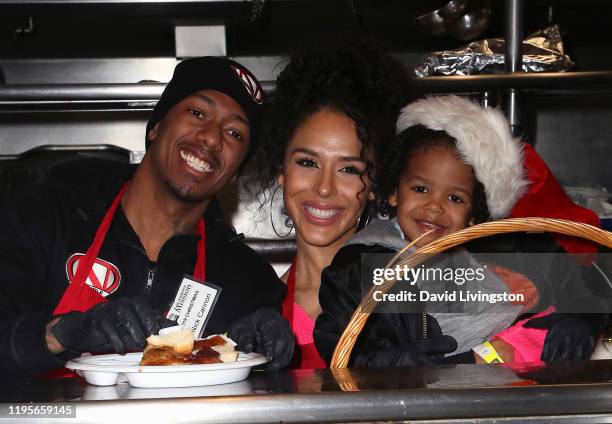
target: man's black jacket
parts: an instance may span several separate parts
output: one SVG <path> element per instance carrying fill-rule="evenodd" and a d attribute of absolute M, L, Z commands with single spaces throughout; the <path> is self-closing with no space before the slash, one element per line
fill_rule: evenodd
<path fill-rule="evenodd" d="M 91 169 L 85 169 L 80 165 L 39 185 L 21 188 L 2 208 L 0 215 L 0 360 L 2 368 L 31 373 L 39 373 L 61 367 L 66 357 L 56 357 L 47 350 L 44 338 L 45 327 L 68 284 L 69 277 L 79 256 L 87 251 L 106 211 L 124 181 L 129 179 L 133 170 L 115 164 L 95 161 Z M 232 228 L 225 223 L 218 202 L 213 198 L 205 214 L 206 232 L 206 280 L 223 288 L 206 330 L 207 334 L 225 332 L 234 320 L 263 307 L 271 307 L 280 311 L 286 288 L 268 264 L 240 240 Z M 171 238 L 162 248 L 156 263 L 150 262 L 140 241 L 119 207 L 98 256 L 95 277 L 107 286 L 107 299 L 144 295 L 150 297 L 152 305 L 161 311 L 168 310 L 183 274 L 194 274 L 198 235 L 182 235 Z M 152 277 L 151 290 L 144 289 Z"/>

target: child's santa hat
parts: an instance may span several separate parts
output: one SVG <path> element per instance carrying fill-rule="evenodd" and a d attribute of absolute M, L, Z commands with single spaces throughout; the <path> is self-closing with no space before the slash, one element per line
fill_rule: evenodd
<path fill-rule="evenodd" d="M 438 96 L 419 100 L 403 108 L 397 122 L 397 132 L 399 133 L 412 126 L 420 125 L 433 130 L 445 132 L 456 140 L 457 149 L 465 162 L 473 167 L 476 177 L 484 186 L 487 204 L 491 218 L 496 219 L 507 217 L 518 199 L 524 194 L 529 183 L 523 167 L 523 152 L 521 140 L 512 136 L 507 120 L 500 111 L 490 108 L 485 108 L 467 99 L 456 96 Z"/>
<path fill-rule="evenodd" d="M 411 126 L 421 125 L 433 130 L 443 130 L 456 140 L 458 149 L 464 160 L 474 168 L 476 177 L 484 186 L 490 215 L 494 219 L 509 217 L 541 217 L 556 218 L 586 223 L 599 227 L 601 222 L 595 213 L 572 202 L 545 163 L 531 146 L 512 136 L 506 119 L 499 111 L 489 108 L 484 108 L 475 103 L 457 96 L 442 96 L 423 99 L 406 106 L 402 111 L 397 123 L 398 133 Z M 570 253 L 593 253 L 597 251 L 597 245 L 579 238 L 555 234 L 555 240 Z"/>

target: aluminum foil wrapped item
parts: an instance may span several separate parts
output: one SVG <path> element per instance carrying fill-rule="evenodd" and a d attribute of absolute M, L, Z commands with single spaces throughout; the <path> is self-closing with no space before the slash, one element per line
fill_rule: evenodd
<path fill-rule="evenodd" d="M 475 41 L 456 50 L 435 52 L 425 56 L 424 60 L 414 69 L 416 77 L 460 75 L 504 73 L 505 49 L 505 40 L 500 38 Z M 524 72 L 560 72 L 568 70 L 573 64 L 570 58 L 565 53 L 559 30 L 559 28 L 555 25 L 536 32 L 523 41 L 523 63 L 522 68 Z"/>

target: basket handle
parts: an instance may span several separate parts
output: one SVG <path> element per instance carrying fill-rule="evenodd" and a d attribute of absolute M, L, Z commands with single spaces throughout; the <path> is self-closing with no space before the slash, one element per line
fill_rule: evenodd
<path fill-rule="evenodd" d="M 492 235 L 517 232 L 551 232 L 583 238 L 603 245 L 612 248 L 612 233 L 587 224 L 558 219 L 542 218 L 514 218 L 483 223 L 472 226 L 442 237 L 420 248 L 408 257 L 400 261 L 398 265 L 413 266 L 417 265 L 434 255 L 448 250 L 471 240 Z M 331 363 L 330 368 L 346 368 L 348 364 L 352 350 L 361 331 L 370 314 L 375 308 L 378 302 L 373 299 L 373 290 L 385 293 L 395 285 L 396 279 L 390 279 L 375 287 L 372 287 L 356 309 L 336 346 Z"/>

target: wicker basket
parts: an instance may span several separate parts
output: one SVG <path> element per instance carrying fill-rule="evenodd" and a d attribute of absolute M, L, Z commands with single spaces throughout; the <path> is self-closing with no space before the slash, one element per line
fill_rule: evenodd
<path fill-rule="evenodd" d="M 434 255 L 442 252 L 471 240 L 497 234 L 517 232 L 551 232 L 583 238 L 603 245 L 612 248 L 612 233 L 586 224 L 562 220 L 543 218 L 514 218 L 489 222 L 469 227 L 455 233 L 440 238 L 419 249 L 404 259 L 400 259 L 400 252 L 389 263 L 386 267 L 403 266 L 414 267 Z M 331 363 L 331 368 L 346 368 L 355 342 L 370 314 L 375 308 L 377 304 L 372 295 L 374 290 L 386 293 L 397 281 L 393 279 L 384 281 L 381 285 L 373 286 L 357 308 L 337 344 Z"/>

